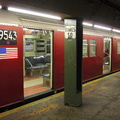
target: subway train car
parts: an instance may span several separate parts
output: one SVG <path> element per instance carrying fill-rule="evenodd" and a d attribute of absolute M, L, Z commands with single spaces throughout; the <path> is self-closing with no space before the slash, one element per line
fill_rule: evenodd
<path fill-rule="evenodd" d="M 0 109 L 10 105 L 23 102 L 28 99 L 48 93 L 52 91 L 55 92 L 64 88 L 64 25 L 63 21 L 58 21 L 40 17 L 40 18 L 33 16 L 10 12 L 6 10 L 0 10 L 0 67 L 1 65 L 0 74 L 0 98 L 1 96 L 0 103 Z M 104 75 L 105 74 L 114 72 L 120 70 L 120 34 L 112 31 L 101 30 L 93 27 L 92 25 L 91 27 L 88 26 L 83 26 L 83 54 L 82 81 L 85 82 L 96 78 Z"/>
<path fill-rule="evenodd" d="M 119 66 L 120 58 L 119 49 L 120 39 L 119 34 L 116 34 L 110 30 L 108 32 L 104 30 L 97 30 L 93 28 L 92 29 L 88 28 L 90 29 L 84 27 L 84 33 L 88 33 L 83 35 L 83 82 L 87 81 L 88 80 L 93 79 L 97 77 L 105 75 L 105 74 L 114 72 L 120 70 L 120 64 Z"/>

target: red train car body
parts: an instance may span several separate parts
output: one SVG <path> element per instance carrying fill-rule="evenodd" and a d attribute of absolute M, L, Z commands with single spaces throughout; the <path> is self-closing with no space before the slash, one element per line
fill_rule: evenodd
<path fill-rule="evenodd" d="M 54 44 L 53 51 L 54 51 L 53 54 L 53 89 L 55 90 L 60 89 L 64 87 L 64 32 L 60 32 L 56 31 L 54 33 L 54 39 L 53 46 Z"/>
<path fill-rule="evenodd" d="M 87 57 L 83 57 L 83 71 L 82 69 L 83 73 L 83 80 L 81 81 L 84 81 L 94 78 L 98 76 L 101 76 L 103 71 L 103 37 L 92 35 L 83 35 L 83 39 L 89 40 L 88 41 L 88 47 L 87 45 L 88 49 L 88 55 Z M 90 56 L 90 40 L 95 40 L 96 42 L 96 55 L 94 56 Z"/>
<path fill-rule="evenodd" d="M 16 59 L 10 59 L 0 60 L 0 67 L 1 65 L 0 74 L 1 74 L 0 81 L 1 82 L 0 87 L 0 94 L 1 98 L 0 103 L 0 107 L 8 106 L 8 105 L 23 101 L 24 101 L 24 93 L 23 88 L 24 90 L 23 79 L 23 30 L 21 27 L 1 26 L 0 25 L 1 30 L 8 30 L 17 31 L 17 44 L 15 45 L 0 45 L 0 47 L 17 47 L 18 49 L 18 58 Z M 83 36 L 83 40 L 87 40 L 87 51 L 88 55 L 85 57 L 83 57 L 83 63 L 82 72 L 83 76 L 82 80 L 83 82 L 86 81 L 99 77 L 103 75 L 103 64 L 104 60 L 103 56 L 104 42 L 104 37 L 95 35 L 90 35 L 84 34 Z M 53 68 L 52 78 L 53 76 L 52 85 L 52 90 L 55 91 L 64 88 L 64 32 L 54 31 L 53 38 L 53 64 Z M 111 58 L 111 71 L 109 72 L 113 72 L 119 70 L 120 70 L 120 54 L 118 54 L 117 48 L 120 44 L 120 39 L 118 38 L 113 38 L 112 40 L 111 49 L 112 47 Z M 91 45 L 91 40 L 95 41 L 95 55 L 93 56 L 90 55 Z"/>
<path fill-rule="evenodd" d="M 11 39 L 10 41 L 2 40 L 9 43 L 5 44 L 7 43 L 1 43 L 0 46 L 0 106 L 4 106 L 16 103 L 17 102 L 23 101 L 23 29 L 21 27 L 3 26 L 1 24 L 0 29 L 3 34 L 4 34 L 3 36 L 5 40 L 7 37 Z M 12 37 L 16 38 L 16 43 L 10 44 L 11 40 L 13 40 Z M 15 36 L 13 35 L 16 34 Z"/>
<path fill-rule="evenodd" d="M 112 71 L 115 71 L 120 70 L 120 54 L 118 54 L 118 50 L 117 50 L 119 46 L 120 40 L 119 38 L 113 38 L 112 47 Z"/>

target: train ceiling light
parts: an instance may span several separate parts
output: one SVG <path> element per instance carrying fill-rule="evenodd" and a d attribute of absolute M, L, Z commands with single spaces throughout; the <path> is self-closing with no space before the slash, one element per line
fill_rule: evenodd
<path fill-rule="evenodd" d="M 83 22 L 83 25 L 88 26 L 93 26 L 93 24 L 85 22 Z"/>
<path fill-rule="evenodd" d="M 120 30 L 116 29 L 111 30 L 114 32 L 116 32 L 120 33 Z"/>
<path fill-rule="evenodd" d="M 9 11 L 21 13 L 31 15 L 43 17 L 57 20 L 61 20 L 61 17 L 48 14 L 46 14 L 39 12 L 31 11 L 23 9 L 16 8 L 14 7 L 8 7 L 8 9 Z"/>
<path fill-rule="evenodd" d="M 113 29 L 111 28 L 98 25 L 94 25 L 95 29 L 96 28 L 102 29 L 110 31 Z"/>
<path fill-rule="evenodd" d="M 2 6 L 0 4 L 0 9 L 2 9 Z"/>

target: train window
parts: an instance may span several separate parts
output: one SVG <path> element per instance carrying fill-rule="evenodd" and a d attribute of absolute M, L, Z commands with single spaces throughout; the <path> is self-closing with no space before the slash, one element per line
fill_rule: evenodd
<path fill-rule="evenodd" d="M 117 54 L 120 54 L 120 42 L 118 42 L 117 45 Z"/>
<path fill-rule="evenodd" d="M 96 56 L 96 40 L 90 40 L 90 57 L 95 56 Z"/>
<path fill-rule="evenodd" d="M 88 40 L 87 39 L 83 39 L 83 57 L 88 57 Z"/>

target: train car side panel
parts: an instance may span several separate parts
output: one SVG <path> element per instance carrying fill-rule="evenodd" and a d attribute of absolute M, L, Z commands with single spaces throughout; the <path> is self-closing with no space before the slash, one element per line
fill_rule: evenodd
<path fill-rule="evenodd" d="M 113 38 L 112 47 L 112 71 L 115 71 L 120 70 L 120 54 L 119 50 L 120 44 L 120 39 L 116 38 Z"/>
<path fill-rule="evenodd" d="M 54 49 L 53 56 L 53 79 L 54 83 L 53 84 L 53 88 L 56 90 L 64 87 L 64 32 L 55 31 L 54 34 L 54 44 L 53 42 L 54 46 L 53 51 Z"/>
<path fill-rule="evenodd" d="M 89 80 L 98 76 L 102 75 L 103 69 L 103 37 L 91 35 L 84 35 L 83 38 L 84 39 L 88 40 L 88 57 L 83 57 L 83 81 Z M 92 56 L 91 58 L 90 53 L 90 40 L 96 40 L 96 56 Z"/>
<path fill-rule="evenodd" d="M 1 37 L 3 34 L 3 41 L 1 38 L 0 45 L 0 108 L 2 105 L 2 107 L 7 105 L 14 104 L 15 103 L 23 100 L 23 31 L 21 27 L 2 26 L 1 26 L 0 27 Z M 15 41 L 15 36 L 17 36 L 16 39 Z M 13 40 L 13 44 L 11 44 L 12 42 Z M 16 43 L 14 43 L 15 42 L 16 40 Z"/>

